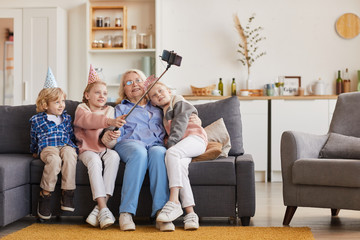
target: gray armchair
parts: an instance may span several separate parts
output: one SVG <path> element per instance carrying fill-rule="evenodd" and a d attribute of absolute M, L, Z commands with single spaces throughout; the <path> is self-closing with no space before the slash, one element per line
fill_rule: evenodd
<path fill-rule="evenodd" d="M 360 210 L 360 163 L 358 155 L 359 151 L 359 145 L 354 145 L 353 143 L 359 144 L 360 139 L 360 93 L 348 93 L 339 95 L 329 130 L 328 134 L 324 135 L 316 135 L 305 133 L 290 131 L 284 132 L 281 139 L 281 161 L 283 184 L 283 196 L 284 204 L 287 208 L 285 214 L 283 222 L 284 225 L 289 225 L 297 207 L 309 207 L 330 208 L 332 216 L 336 216 L 340 209 Z"/>

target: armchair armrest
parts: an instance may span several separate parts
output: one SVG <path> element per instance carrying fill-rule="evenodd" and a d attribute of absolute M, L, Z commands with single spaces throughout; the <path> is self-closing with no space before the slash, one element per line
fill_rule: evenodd
<path fill-rule="evenodd" d="M 240 218 L 244 217 L 248 217 L 250 220 L 250 217 L 254 216 L 255 212 L 255 185 L 254 162 L 251 154 L 245 154 L 240 156 L 237 156 L 236 160 L 237 192 L 238 214 Z M 244 222 L 243 225 L 247 225 Z"/>
<path fill-rule="evenodd" d="M 321 149 L 326 142 L 328 138 L 328 134 L 324 135 L 318 135 L 306 133 L 291 131 L 286 131 L 282 134 L 281 141 L 281 163 L 283 183 L 283 194 L 284 202 L 285 206 L 293 206 L 292 203 L 297 201 L 294 199 L 296 196 L 296 189 L 292 182 L 292 168 L 294 163 L 297 159 L 306 158 L 318 158 L 319 153 Z"/>

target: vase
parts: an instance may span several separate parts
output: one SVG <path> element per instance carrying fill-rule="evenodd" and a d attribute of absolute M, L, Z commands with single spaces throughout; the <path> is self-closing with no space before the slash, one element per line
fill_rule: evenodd
<path fill-rule="evenodd" d="M 250 72 L 247 77 L 246 85 L 247 89 L 254 89 L 254 83 L 252 78 L 251 77 Z"/>

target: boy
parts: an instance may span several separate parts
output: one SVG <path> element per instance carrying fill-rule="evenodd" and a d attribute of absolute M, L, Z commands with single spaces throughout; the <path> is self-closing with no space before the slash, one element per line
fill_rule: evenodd
<path fill-rule="evenodd" d="M 181 96 L 177 95 L 171 95 L 171 91 L 162 82 L 157 82 L 149 92 L 148 94 L 152 104 L 161 107 L 164 113 L 163 122 L 166 131 L 168 135 L 167 144 L 168 150 L 166 151 L 165 162 L 169 180 L 170 196 L 169 200 L 158 215 L 156 220 L 160 222 L 171 222 L 183 214 L 182 207 L 185 208 L 186 214 L 184 218 L 184 230 L 195 230 L 199 228 L 198 217 L 193 208 L 195 206 L 194 199 L 188 175 L 188 167 L 192 158 L 200 155 L 205 152 L 207 144 L 207 136 L 205 130 L 199 125 L 189 122 L 189 118 L 191 114 L 197 114 L 196 108 L 188 102 Z M 179 195 L 182 205 L 180 204 Z"/>
<path fill-rule="evenodd" d="M 40 196 L 38 202 L 38 207 L 37 211 L 38 215 L 41 219 L 50 219 L 51 215 L 51 192 L 54 191 L 58 175 L 61 170 L 62 176 L 61 187 L 62 191 L 61 206 L 62 210 L 71 212 L 75 210 L 73 201 L 75 185 L 75 179 L 77 158 L 76 147 L 73 141 L 74 137 L 73 130 L 71 124 L 71 116 L 64 111 L 66 95 L 61 88 L 57 87 L 56 81 L 49 67 L 44 87 L 40 92 L 36 101 L 36 109 L 38 113 L 30 118 L 31 128 L 30 134 L 31 138 L 30 150 L 33 154 L 34 158 L 40 158 L 45 164 L 42 177 L 40 184 Z"/>

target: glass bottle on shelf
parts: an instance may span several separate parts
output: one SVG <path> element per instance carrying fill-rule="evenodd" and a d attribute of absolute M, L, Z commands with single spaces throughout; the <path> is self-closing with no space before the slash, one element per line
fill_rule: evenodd
<path fill-rule="evenodd" d="M 104 20 L 104 27 L 110 27 L 110 17 L 105 17 Z"/>
<path fill-rule="evenodd" d="M 130 39 L 129 44 L 129 49 L 136 49 L 137 47 L 137 29 L 136 25 L 132 25 L 131 28 L 129 36 Z"/>
<path fill-rule="evenodd" d="M 138 48 L 140 49 L 144 49 L 148 48 L 147 43 L 147 35 L 144 33 L 139 33 L 138 36 Z"/>
<path fill-rule="evenodd" d="M 102 16 L 98 16 L 96 19 L 96 27 L 103 27 L 103 17 Z"/>
<path fill-rule="evenodd" d="M 218 88 L 219 92 L 220 90 L 220 95 L 223 96 L 223 85 L 222 78 L 219 79 Z"/>
<path fill-rule="evenodd" d="M 338 78 L 336 80 L 336 95 L 340 95 L 338 94 L 342 93 L 342 83 L 343 81 L 341 77 L 341 72 L 339 69 L 338 74 Z"/>
<path fill-rule="evenodd" d="M 347 67 L 343 77 L 344 79 L 343 78 L 342 92 L 345 93 L 350 92 L 350 84 L 351 86 L 350 78 L 348 70 L 348 69 Z"/>
<path fill-rule="evenodd" d="M 231 89 L 231 96 L 236 96 L 237 95 L 236 92 L 236 87 L 235 78 L 232 78 Z"/>
<path fill-rule="evenodd" d="M 94 68 L 100 79 L 105 82 L 105 77 L 103 73 L 103 69 L 101 67 L 98 67 Z"/>
<path fill-rule="evenodd" d="M 150 24 L 147 32 L 148 42 L 148 48 L 153 49 L 151 48 L 155 48 L 155 44 L 154 37 L 153 27 L 152 24 Z"/>

